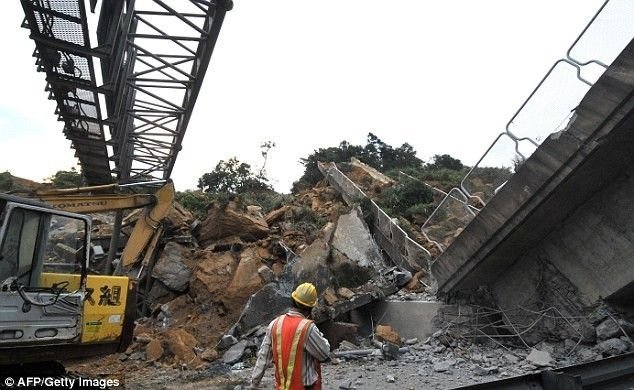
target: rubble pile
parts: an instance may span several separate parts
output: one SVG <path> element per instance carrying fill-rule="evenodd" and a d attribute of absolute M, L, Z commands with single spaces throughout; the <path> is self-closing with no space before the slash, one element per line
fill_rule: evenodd
<path fill-rule="evenodd" d="M 521 316 L 509 311 L 484 311 L 474 303 L 481 302 L 476 296 L 456 313 L 439 312 L 434 324 L 437 332 L 424 341 L 402 338 L 388 322 L 379 322 L 369 339 L 358 335 L 358 325 L 350 322 L 349 312 L 377 300 L 435 302 L 434 288 L 427 283 L 431 276 L 426 268 L 411 274 L 391 265 L 373 238 L 360 206 L 347 206 L 335 189 L 324 182 L 266 213 L 258 206 L 242 203 L 239 199 L 210 203 L 205 219 L 199 221 L 177 203 L 167 218 L 167 238 L 148 278 L 151 282 L 144 297 L 150 314 L 138 321 L 133 343 L 126 352 L 114 357 L 127 367 L 131 363 L 139 367 L 163 367 L 194 369 L 221 364 L 236 370 L 251 367 L 270 321 L 289 307 L 291 290 L 301 281 L 310 281 L 316 285 L 320 294 L 313 316 L 335 348 L 333 364 L 361 359 L 366 367 L 387 362 L 392 365 L 416 363 L 423 374 L 427 371 L 449 375 L 506 377 L 597 359 L 634 350 L 629 334 L 634 333 L 634 325 L 626 318 L 604 308 L 588 316 L 585 328 L 579 327 L 583 320 L 543 315 L 536 324 L 518 322 Z M 354 161 L 345 166 L 346 174 L 368 193 L 377 194 L 395 182 Z M 94 230 L 108 235 L 107 221 L 97 218 Z M 127 229 L 131 228 L 138 214 L 132 212 L 126 219 Z M 562 331 L 561 322 L 567 320 L 574 331 Z M 396 375 L 387 382 L 399 381 Z"/>
<path fill-rule="evenodd" d="M 193 368 L 218 359 L 227 364 L 241 364 L 243 360 L 254 356 L 270 320 L 288 308 L 292 289 L 301 281 L 312 281 L 317 287 L 321 297 L 314 313 L 317 321 L 331 320 L 355 308 L 395 292 L 410 280 L 411 275 L 389 265 L 372 238 L 359 207 L 347 207 L 333 188 L 323 183 L 264 215 L 260 207 L 241 204 L 239 200 L 209 204 L 205 220 L 196 223 L 187 211 L 178 206 L 170 213 L 167 232 L 182 239 L 167 241 L 151 272 L 152 283 L 145 298 L 151 315 L 138 321 L 134 341 L 126 353 L 119 355 L 119 361 Z M 189 241 L 181 238 L 186 236 L 194 237 Z M 126 219 L 133 222 L 134 214 Z"/>
<path fill-rule="evenodd" d="M 435 319 L 435 327 L 444 331 L 435 333 L 435 338 L 443 345 L 455 352 L 456 347 L 468 345 L 472 348 L 482 345 L 501 350 L 514 350 L 533 366 L 519 367 L 528 370 L 535 370 L 544 367 L 558 367 L 590 361 L 634 351 L 634 339 L 630 338 L 634 331 L 634 325 L 624 314 L 616 312 L 604 304 L 600 304 L 593 312 L 582 318 L 568 318 L 557 310 L 543 310 L 541 318 L 525 316 L 523 323 L 513 321 L 520 319 L 519 315 L 513 316 L 499 309 L 484 308 L 473 305 L 445 305 Z M 570 329 L 564 330 L 564 324 Z M 545 330 L 550 327 L 550 331 Z"/>
<path fill-rule="evenodd" d="M 543 341 L 531 348 L 524 348 L 504 346 L 489 339 L 476 343 L 457 335 L 450 329 L 441 329 L 425 340 L 401 338 L 391 327 L 378 325 L 373 336 L 366 338 L 359 338 L 353 343 L 346 340 L 334 351 L 335 379 L 340 379 L 339 388 L 356 389 L 363 388 L 364 381 L 385 381 L 389 383 L 398 382 L 399 367 L 415 363 L 421 387 L 434 383 L 432 377 L 438 372 L 457 380 L 482 377 L 482 380 L 492 380 L 538 372 L 544 369 L 551 369 L 599 359 L 612 355 L 614 351 L 603 349 L 599 345 L 593 346 L 578 344 L 570 339 L 558 342 Z M 360 361 L 362 371 L 354 378 L 337 377 L 337 366 L 350 361 Z M 394 367 L 391 374 L 385 374 L 385 370 L 381 370 L 385 378 L 377 378 L 375 373 L 380 366 Z"/>

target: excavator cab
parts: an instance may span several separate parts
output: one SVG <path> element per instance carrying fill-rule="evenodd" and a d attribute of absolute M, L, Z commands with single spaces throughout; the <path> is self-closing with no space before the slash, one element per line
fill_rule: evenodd
<path fill-rule="evenodd" d="M 42 360 L 43 355 L 53 360 L 95 353 L 79 347 L 84 344 L 94 344 L 105 350 L 116 351 L 126 346 L 130 337 L 124 337 L 126 329 L 130 330 L 134 316 L 126 312 L 127 300 L 132 285 L 127 277 L 104 275 L 88 275 L 87 271 L 90 245 L 91 219 L 84 215 L 55 210 L 41 203 L 0 193 L 0 313 L 0 364 Z"/>
<path fill-rule="evenodd" d="M 33 204 L 12 201 L 6 198 L 2 200 L 3 211 L 2 226 L 0 230 L 0 303 L 3 315 L 0 319 L 0 345 L 23 344 L 35 344 L 71 342 L 81 336 L 81 319 L 83 303 L 86 297 L 86 290 L 79 288 L 86 281 L 86 250 L 90 233 L 90 219 L 85 216 L 56 211 Z M 51 273 L 68 275 L 67 279 L 61 278 L 56 282 L 49 283 L 46 276 Z M 71 288 L 72 280 L 77 280 L 75 288 Z"/>

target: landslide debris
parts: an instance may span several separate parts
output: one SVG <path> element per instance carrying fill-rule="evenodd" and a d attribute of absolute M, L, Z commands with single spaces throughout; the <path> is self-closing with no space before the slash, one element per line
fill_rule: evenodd
<path fill-rule="evenodd" d="M 386 288 L 391 292 L 396 291 L 393 276 L 395 271 L 391 270 L 371 236 L 360 209 L 346 206 L 335 189 L 322 182 L 313 188 L 299 193 L 266 213 L 259 205 L 247 204 L 239 197 L 211 202 L 203 219 L 198 220 L 178 203 L 168 218 L 166 230 L 172 238 L 165 243 L 150 275 L 151 284 L 146 286 L 143 298 L 148 311 L 146 316 L 138 320 L 133 343 L 124 354 L 105 358 L 113 365 L 123 367 L 129 364 L 195 368 L 219 358 L 233 362 L 255 355 L 257 338 L 262 336 L 261 326 L 288 307 L 290 293 L 299 280 L 309 280 L 316 284 L 321 294 L 317 315 L 324 319 L 350 309 L 345 306 L 356 297 L 365 302 L 381 296 Z M 130 229 L 139 213 L 131 213 L 125 221 Z"/>

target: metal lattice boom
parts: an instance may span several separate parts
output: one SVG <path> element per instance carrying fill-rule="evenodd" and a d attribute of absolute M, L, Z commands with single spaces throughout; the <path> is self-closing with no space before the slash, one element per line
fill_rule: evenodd
<path fill-rule="evenodd" d="M 174 165 L 226 13 L 232 6 L 231 0 L 102 0 L 96 32 L 98 47 L 91 47 L 84 0 L 20 0 L 26 14 L 23 26 L 31 30 L 30 36 L 35 42 L 38 71 L 46 72 L 47 88 L 51 98 L 56 100 L 59 119 L 65 122 L 64 133 L 72 142 L 88 184 L 100 184 L 113 181 L 129 182 L 169 178 Z M 94 58 L 100 59 L 102 85 L 98 85 L 94 64 Z M 99 95 L 103 95 L 107 119 L 102 118 Z M 98 1 L 90 0 L 90 8 L 94 12 Z"/>

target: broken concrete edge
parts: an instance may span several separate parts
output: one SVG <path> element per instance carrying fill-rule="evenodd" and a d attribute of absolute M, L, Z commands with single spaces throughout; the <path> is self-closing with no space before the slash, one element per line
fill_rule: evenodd
<path fill-rule="evenodd" d="M 326 163 L 318 162 L 318 168 L 330 185 L 334 187 L 342 196 L 348 205 L 358 204 L 369 201 L 370 211 L 373 217 L 373 231 L 382 234 L 381 247 L 388 255 L 394 263 L 411 272 L 415 272 L 421 269 L 429 271 L 431 264 L 431 254 L 423 247 L 408 236 L 406 232 L 373 201 L 351 180 L 337 168 L 335 163 Z"/>
<path fill-rule="evenodd" d="M 370 198 L 354 183 L 350 180 L 339 170 L 334 162 L 326 163 L 322 162 L 318 162 L 318 168 L 329 184 L 335 188 L 341 195 L 345 202 L 349 205 L 354 204 L 359 204 L 362 200 Z M 338 173 L 339 171 L 339 176 L 344 177 L 346 181 L 332 181 L 335 179 L 331 176 Z M 347 190 L 344 190 L 344 185 L 347 186 Z"/>
<path fill-rule="evenodd" d="M 374 301 L 382 299 L 389 295 L 393 294 L 400 289 L 395 285 L 390 285 L 388 286 L 373 286 L 375 287 L 374 291 L 367 292 L 355 295 L 352 299 L 339 302 L 329 307 L 324 306 L 317 308 L 313 314 L 316 323 L 320 323 L 336 319 L 338 317 L 353 310 L 366 305 Z"/>

